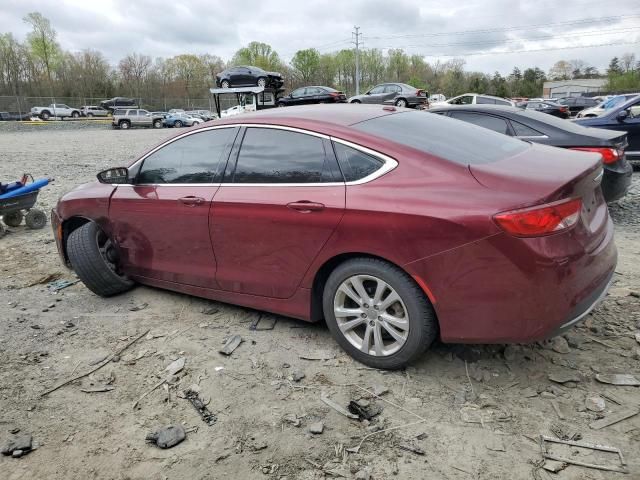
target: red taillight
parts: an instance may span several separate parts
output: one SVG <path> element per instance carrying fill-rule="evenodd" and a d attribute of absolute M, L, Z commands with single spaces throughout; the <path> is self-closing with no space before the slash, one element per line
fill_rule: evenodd
<path fill-rule="evenodd" d="M 424 90 L 417 90 L 416 95 L 417 96 L 425 96 L 425 94 Z"/>
<path fill-rule="evenodd" d="M 500 213 L 494 216 L 494 219 L 499 226 L 508 233 L 520 237 L 534 237 L 547 235 L 559 232 L 567 229 L 573 226 L 577 221 L 580 214 L 582 203 L 581 199 L 571 199 L 524 209 Z"/>
<path fill-rule="evenodd" d="M 560 112 L 567 112 L 568 108 L 567 110 L 567 107 L 560 107 Z"/>
<path fill-rule="evenodd" d="M 619 160 L 622 156 L 624 152 L 622 150 L 618 150 L 614 148 L 585 147 L 576 147 L 571 149 L 573 150 L 584 151 L 597 153 L 601 154 L 603 163 L 608 164 L 614 163 Z"/>

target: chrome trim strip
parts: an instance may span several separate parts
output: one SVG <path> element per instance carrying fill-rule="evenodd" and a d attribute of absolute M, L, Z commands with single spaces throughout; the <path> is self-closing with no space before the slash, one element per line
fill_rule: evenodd
<path fill-rule="evenodd" d="M 559 327 L 558 330 L 561 331 L 565 329 L 570 327 L 579 322 L 591 312 L 604 298 L 607 294 L 609 289 L 613 282 L 613 278 L 611 278 L 604 289 L 595 301 L 582 313 L 573 319 L 570 320 Z"/>
<path fill-rule="evenodd" d="M 285 183 L 205 183 L 183 184 L 111 184 L 115 186 L 152 186 L 156 187 L 163 186 L 179 187 L 184 186 L 202 186 L 249 187 L 327 187 L 360 185 L 367 183 L 384 175 L 397 167 L 398 163 L 395 159 L 379 152 L 357 144 L 338 138 L 315 132 L 294 127 L 276 125 L 241 123 L 236 124 L 228 124 L 208 127 L 186 132 L 163 143 L 152 150 L 132 164 L 128 168 L 132 168 L 136 165 L 161 148 L 177 140 L 197 133 L 216 129 L 244 127 L 251 128 L 265 128 L 290 131 L 306 134 L 345 145 L 377 158 L 383 161 L 383 166 L 371 174 L 359 180 L 347 182 Z"/>
<path fill-rule="evenodd" d="M 525 135 L 521 136 L 515 136 L 515 138 L 522 139 L 530 139 L 528 138 L 535 139 L 545 139 L 550 138 L 546 135 Z"/>

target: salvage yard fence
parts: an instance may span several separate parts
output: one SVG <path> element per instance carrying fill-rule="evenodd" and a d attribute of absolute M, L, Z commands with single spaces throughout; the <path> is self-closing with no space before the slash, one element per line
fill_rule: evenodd
<path fill-rule="evenodd" d="M 83 106 L 99 106 L 100 102 L 106 100 L 105 98 L 73 97 L 37 97 L 15 96 L 0 96 L 0 111 L 13 113 L 24 114 L 30 112 L 31 108 L 36 107 L 45 107 L 51 104 L 64 104 L 74 108 L 79 108 Z M 182 97 L 179 98 L 142 98 L 138 99 L 138 106 L 149 111 L 167 111 L 171 109 L 197 110 L 201 109 L 214 111 L 214 103 L 212 97 L 186 99 Z M 238 105 L 235 96 L 231 95 L 224 95 L 220 97 L 221 109 L 226 109 Z"/>

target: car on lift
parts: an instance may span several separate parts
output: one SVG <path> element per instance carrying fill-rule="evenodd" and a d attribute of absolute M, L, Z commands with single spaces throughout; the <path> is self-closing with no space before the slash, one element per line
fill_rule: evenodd
<path fill-rule="evenodd" d="M 255 86 L 276 89 L 280 89 L 284 83 L 282 75 L 277 72 L 268 72 L 258 67 L 252 66 L 236 66 L 227 69 L 216 75 L 216 85 L 221 88 L 229 88 L 247 86 Z"/>
<path fill-rule="evenodd" d="M 139 283 L 310 321 L 324 320 L 336 340 L 354 359 L 375 368 L 399 369 L 416 360 L 438 337 L 445 342 L 483 343 L 530 342 L 559 335 L 584 318 L 606 294 L 616 268 L 617 255 L 612 225 L 599 183 L 602 173 L 600 155 L 529 143 L 443 116 L 406 109 L 368 105 L 314 105 L 261 111 L 204 124 L 164 140 L 128 165 L 101 171 L 96 182 L 82 185 L 60 197 L 51 215 L 56 244 L 63 260 L 92 292 L 105 297 L 125 292 Z"/>

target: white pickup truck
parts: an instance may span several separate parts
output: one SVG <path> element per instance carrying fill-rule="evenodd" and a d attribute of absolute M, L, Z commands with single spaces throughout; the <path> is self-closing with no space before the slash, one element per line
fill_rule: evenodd
<path fill-rule="evenodd" d="M 79 118 L 81 114 L 79 109 L 70 107 L 64 104 L 52 104 L 47 107 L 33 107 L 30 112 L 35 116 L 39 117 L 43 120 L 48 120 L 52 117 L 57 117 L 62 118 L 66 117 L 75 118 Z"/>

